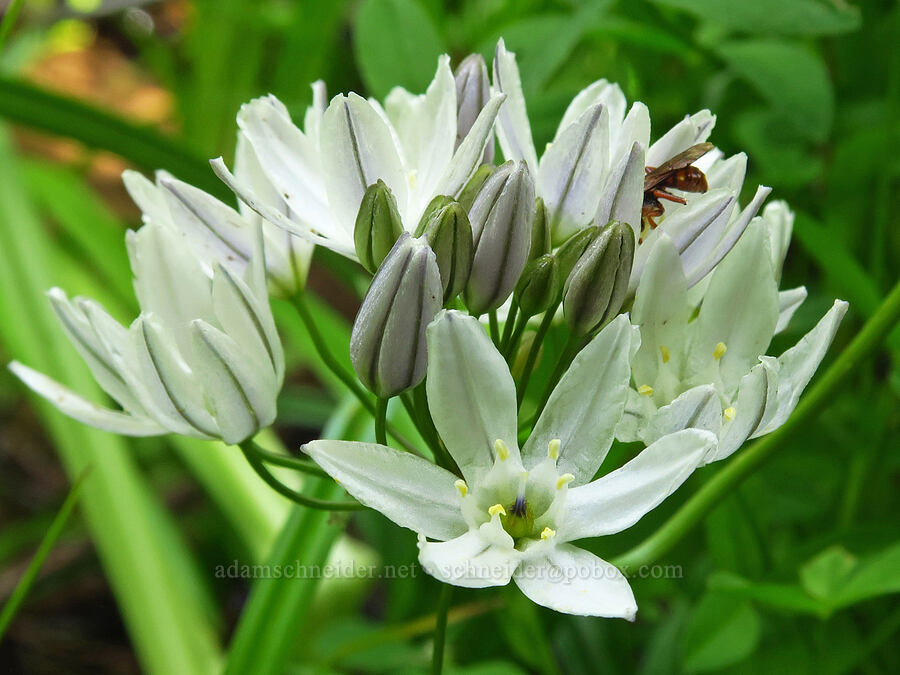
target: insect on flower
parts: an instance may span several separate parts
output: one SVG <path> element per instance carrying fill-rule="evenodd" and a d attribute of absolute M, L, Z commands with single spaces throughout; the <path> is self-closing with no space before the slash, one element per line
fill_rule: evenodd
<path fill-rule="evenodd" d="M 664 209 L 661 199 L 683 204 L 687 204 L 684 198 L 671 194 L 668 190 L 672 188 L 686 192 L 705 193 L 708 188 L 706 176 L 700 169 L 691 165 L 714 148 L 713 143 L 703 142 L 694 145 L 665 162 L 659 167 L 647 167 L 644 182 L 644 194 L 641 212 L 642 220 L 641 236 L 638 243 L 642 243 L 650 229 L 654 229 L 658 226 L 654 219 L 663 215 Z"/>

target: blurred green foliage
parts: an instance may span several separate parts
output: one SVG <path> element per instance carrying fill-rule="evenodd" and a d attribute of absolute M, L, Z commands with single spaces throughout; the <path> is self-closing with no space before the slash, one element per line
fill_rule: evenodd
<path fill-rule="evenodd" d="M 159 31 L 160 7 L 153 3 L 129 12 L 93 7 L 87 15 L 61 3 L 27 3 L 0 59 L 0 115 L 22 126 L 71 137 L 115 153 L 147 171 L 163 167 L 220 193 L 204 159 L 233 152 L 235 113 L 242 102 L 270 91 L 283 99 L 298 120 L 310 99 L 309 82 L 322 78 L 332 93 L 351 89 L 382 98 L 396 84 L 421 92 L 432 77 L 438 54 L 448 51 L 455 61 L 474 50 L 489 58 L 499 36 L 517 53 L 537 146 L 549 141 L 570 98 L 589 82 L 604 76 L 650 107 L 655 137 L 685 115 L 707 106 L 719 116 L 712 140 L 727 153 L 746 151 L 750 158 L 747 191 L 766 183 L 798 212 L 794 240 L 785 271 L 784 287 L 806 284 L 811 295 L 772 350 L 794 343 L 837 296 L 851 301 L 851 312 L 832 350 L 839 350 L 897 280 L 900 263 L 900 223 L 894 203 L 900 182 L 900 10 L 896 2 L 827 0 L 348 0 L 328 2 L 273 0 L 193 0 L 183 30 Z M 639 571 L 633 583 L 641 611 L 635 624 L 563 616 L 535 608 L 512 588 L 489 592 L 456 591 L 448 644 L 448 672 L 513 673 L 900 672 L 898 593 L 900 589 L 900 407 L 900 332 L 895 331 L 888 345 L 859 371 L 813 426 L 721 503 L 702 525 L 655 567 Z M 36 278 L 100 298 L 123 320 L 133 309 L 120 220 L 96 193 L 83 170 L 19 159 L 22 198 L 33 202 L 42 219 L 42 259 L 25 261 L 26 287 L 1 274 L 8 300 L 0 303 L 0 361 L 22 356 L 22 344 L 45 339 L 15 326 L 32 320 Z M 376 580 L 304 622 L 287 606 L 291 624 L 279 626 L 279 639 L 291 641 L 295 672 L 416 672 L 424 669 L 437 583 L 420 573 L 408 580 Z M 112 38 L 173 95 L 178 132 L 174 137 L 124 121 L 113 113 L 46 94 L 19 75 L 59 19 L 74 15 Z M 197 453 L 168 442 L 128 442 L 149 484 L 165 496 L 175 484 L 198 482 L 211 496 L 178 516 L 190 552 L 164 521 L 155 537 L 204 570 L 237 556 L 263 558 L 282 511 L 279 503 L 259 505 L 234 466 L 225 491 Z M 299 379 L 285 389 L 281 423 L 290 441 L 317 431 L 335 400 L 335 383 L 315 357 L 301 324 L 286 306 L 275 306 L 294 372 L 311 371 L 318 380 Z M 354 516 L 350 531 L 389 565 L 407 565 L 416 558 L 414 537 L 372 512 Z M 145 656 L 159 634 L 140 619 L 121 575 L 141 562 L 104 558 L 144 668 L 162 673 L 169 662 Z M 4 564 L 42 535 L 50 505 L 11 508 L 0 533 Z M 716 470 L 702 469 L 673 499 L 630 531 L 595 543 L 597 554 L 613 557 L 651 533 L 671 510 Z M 0 430 L 5 434 L 23 405 L 21 390 L 4 371 L 0 376 Z M 225 608 L 236 588 L 209 580 L 221 616 L 210 621 L 224 642 L 235 616 Z M 323 328 L 336 352 L 346 359 L 347 317 L 322 308 Z M 334 302 L 347 272 L 325 254 L 318 259 L 325 299 Z M 80 452 L 64 434 L 70 424 L 47 430 L 64 458 Z M 2 474 L 0 488 L 4 508 L 16 492 Z M 91 533 L 104 551 L 117 529 Z M 13 213 L 0 222 L 8 233 L 22 224 Z M 44 341 L 60 364 L 72 355 Z M 254 512 L 227 503 L 241 493 Z M 127 442 L 103 440 L 112 454 Z M 103 506 L 86 485 L 86 501 Z M 141 501 L 151 520 L 162 516 Z M 36 584 L 55 588 L 52 576 Z M 31 278 L 26 265 L 42 265 Z"/>

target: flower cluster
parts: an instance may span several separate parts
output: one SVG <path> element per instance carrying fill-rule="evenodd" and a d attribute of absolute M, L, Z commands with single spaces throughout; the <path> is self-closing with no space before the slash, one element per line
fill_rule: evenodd
<path fill-rule="evenodd" d="M 615 567 L 570 542 L 624 531 L 676 490 L 698 466 L 730 456 L 748 439 L 768 433 L 784 424 L 823 358 L 848 306 L 838 300 L 813 329 L 778 358 L 765 355 L 773 335 L 783 330 L 806 295 L 804 287 L 779 292 L 781 269 L 791 235 L 792 214 L 782 202 L 761 207 L 771 189 L 761 186 L 743 208 L 739 202 L 748 160 L 742 153 L 727 158 L 709 142 L 716 118 L 707 110 L 686 117 L 651 143 L 650 113 L 640 101 L 628 105 L 619 86 L 600 79 L 575 96 L 541 157 L 535 150 L 515 56 L 499 41 L 490 71 L 480 55 L 469 56 L 453 72 L 445 55 L 422 96 L 396 87 L 383 103 L 350 93 L 327 100 L 323 83 L 317 83 L 300 129 L 273 95 L 242 106 L 234 171 L 217 158 L 212 167 L 238 198 L 238 210 L 163 172 L 153 181 L 127 171 L 125 185 L 143 212 L 144 226 L 127 237 L 141 315 L 126 329 L 91 301 L 49 292 L 63 328 L 120 411 L 99 407 L 21 364 L 10 366 L 26 384 L 77 420 L 124 435 L 179 433 L 248 446 L 253 435 L 273 422 L 285 365 L 267 294 L 296 299 L 303 292 L 313 245 L 324 246 L 360 264 L 360 277 L 370 278 L 348 345 L 357 380 L 378 399 L 375 404 L 349 373 L 337 372 L 374 413 L 378 443 L 318 440 L 303 449 L 354 498 L 418 534 L 422 568 L 445 583 L 474 588 L 516 583 L 531 600 L 562 612 L 633 619 L 637 608 L 629 584 Z M 419 434 L 421 454 L 391 448 L 385 434 L 387 399 L 401 397 Z M 646 446 L 618 469 L 598 474 L 615 439 Z"/>

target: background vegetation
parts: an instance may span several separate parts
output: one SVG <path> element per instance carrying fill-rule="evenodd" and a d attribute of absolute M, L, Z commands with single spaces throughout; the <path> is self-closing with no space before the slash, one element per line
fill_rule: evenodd
<path fill-rule="evenodd" d="M 248 98 L 272 91 L 299 117 L 310 98 L 309 82 L 322 77 L 332 93 L 350 89 L 381 97 L 396 83 L 421 91 L 432 76 L 438 54 L 491 53 L 499 35 L 517 52 L 538 146 L 550 138 L 569 98 L 592 80 L 605 76 L 650 107 L 656 136 L 686 114 L 708 106 L 719 116 L 712 140 L 729 153 L 745 150 L 751 158 L 747 189 L 766 183 L 798 212 L 784 286 L 807 284 L 810 296 L 772 352 L 796 341 L 838 296 L 852 303 L 830 358 L 844 346 L 897 280 L 900 239 L 895 203 L 900 179 L 900 11 L 896 2 L 827 0 L 365 0 L 359 1 L 187 0 L 27 0 L 0 53 L 0 363 L 16 357 L 85 392 L 99 392 L 50 314 L 42 293 L 53 284 L 100 299 L 124 321 L 136 311 L 121 234 L 140 222 L 117 177 L 129 164 L 148 172 L 161 167 L 229 199 L 206 165 L 206 158 L 233 152 L 236 110 Z M 364 564 L 407 565 L 415 559 L 415 538 L 375 513 L 356 514 L 342 538 L 343 523 L 320 513 L 293 511 L 253 476 L 231 447 L 174 438 L 131 441 L 87 429 L 28 397 L 9 373 L 0 369 L 0 601 L 7 601 L 75 479 L 89 466 L 76 509 L 0 644 L 0 663 L 6 672 L 212 672 L 228 660 L 230 672 L 413 672 L 427 667 L 437 583 L 417 570 L 413 578 L 284 582 L 217 578 L 215 566 L 264 561 L 322 563 L 335 540 L 339 558 Z M 665 577 L 634 580 L 640 614 L 636 624 L 562 616 L 530 605 L 515 589 L 455 594 L 448 643 L 450 663 L 467 673 L 899 672 L 900 498 L 899 331 L 887 343 L 783 450 L 729 496 L 659 564 Z M 294 313 L 276 305 L 292 372 L 280 403 L 279 436 L 290 449 L 317 435 L 366 435 L 370 421 L 338 392 Z M 310 287 L 318 300 L 331 346 L 344 355 L 356 302 L 352 269 L 318 253 Z M 625 534 L 604 539 L 596 553 L 613 557 L 645 537 L 719 467 L 699 471 L 675 498 Z"/>

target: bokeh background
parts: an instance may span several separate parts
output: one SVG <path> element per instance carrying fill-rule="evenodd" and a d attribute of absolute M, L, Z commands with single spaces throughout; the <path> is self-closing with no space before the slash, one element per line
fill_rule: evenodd
<path fill-rule="evenodd" d="M 331 93 L 352 90 L 382 98 L 395 83 L 422 92 L 444 51 L 457 61 L 473 50 L 489 56 L 501 34 L 518 57 L 538 148 L 551 137 L 569 99 L 589 82 L 604 76 L 650 107 L 655 137 L 688 113 L 707 107 L 719 116 L 712 140 L 727 153 L 746 151 L 750 159 L 746 190 L 767 184 L 796 211 L 795 235 L 784 274 L 784 287 L 806 284 L 810 297 L 769 353 L 778 353 L 807 331 L 837 296 L 852 304 L 826 365 L 877 307 L 898 276 L 900 261 L 900 6 L 888 0 L 555 0 L 349 0 L 294 2 L 287 0 L 27 0 L 0 52 L 0 363 L 18 357 L 82 391 L 92 391 L 90 378 L 50 318 L 42 292 L 53 284 L 100 299 L 123 321 L 135 313 L 122 234 L 140 220 L 118 179 L 123 168 L 166 169 L 228 200 L 205 159 L 233 153 L 236 109 L 251 97 L 274 92 L 300 120 L 314 79 L 324 79 Z M 455 594 L 449 637 L 450 660 L 458 672 L 509 673 L 900 672 L 900 494 L 899 331 L 882 347 L 789 446 L 729 496 L 645 578 L 633 582 L 641 610 L 636 624 L 566 617 L 534 607 L 513 590 Z M 263 560 L 287 512 L 285 504 L 258 484 L 239 461 L 211 464 L 209 456 L 226 448 L 171 438 L 130 441 L 83 429 L 33 400 L 5 369 L 0 369 L 0 604 L 8 598 L 77 474 L 92 465 L 80 503 L 0 646 L 0 671 L 33 673 L 164 672 L 181 657 L 208 672 L 232 634 L 251 582 L 217 577 L 216 565 Z M 307 598 L 301 622 L 277 628 L 294 644 L 290 672 L 415 672 L 427 668 L 436 583 L 419 572 L 414 578 L 332 580 Z M 290 448 L 319 434 L 324 425 L 343 425 L 343 433 L 367 433 L 366 420 L 347 410 L 294 315 L 277 305 L 292 372 L 280 403 L 278 434 Z M 343 350 L 357 302 L 352 268 L 318 252 L 310 282 L 333 349 Z M 415 559 L 414 537 L 373 513 L 355 516 L 338 548 L 361 563 L 406 565 Z M 708 468 L 632 531 L 596 543 L 597 554 L 614 556 L 643 537 L 713 472 Z"/>

